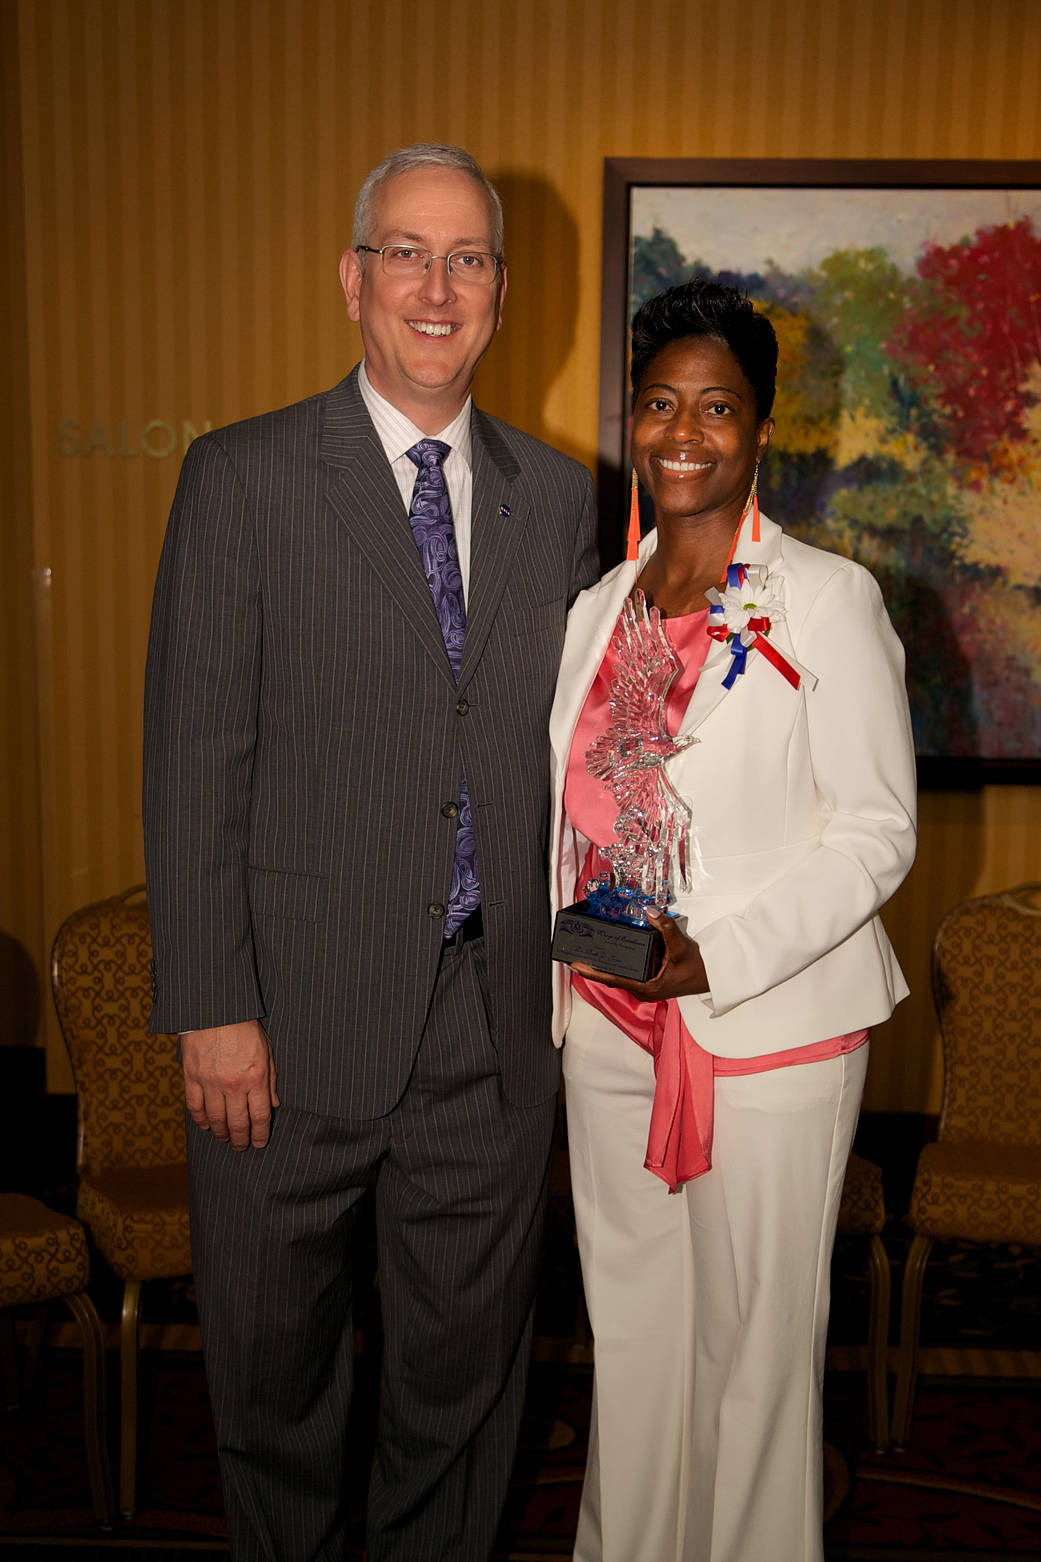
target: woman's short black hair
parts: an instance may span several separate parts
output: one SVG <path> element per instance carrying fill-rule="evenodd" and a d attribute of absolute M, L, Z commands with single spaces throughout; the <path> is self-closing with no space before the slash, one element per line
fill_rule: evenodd
<path fill-rule="evenodd" d="M 738 362 L 754 393 L 759 422 L 770 415 L 774 399 L 778 351 L 775 332 L 768 318 L 741 291 L 704 278 L 696 278 L 653 297 L 638 310 L 632 322 L 631 374 L 633 407 L 646 370 L 658 353 L 672 341 L 684 338 L 708 337 L 728 347 Z"/>

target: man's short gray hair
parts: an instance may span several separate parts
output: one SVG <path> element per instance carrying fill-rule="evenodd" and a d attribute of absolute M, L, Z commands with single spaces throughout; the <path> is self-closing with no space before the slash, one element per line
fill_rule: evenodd
<path fill-rule="evenodd" d="M 501 256 L 504 236 L 502 207 L 499 195 L 473 156 L 460 147 L 437 143 L 420 143 L 392 151 L 368 174 L 359 191 L 354 209 L 352 248 L 368 244 L 372 235 L 372 210 L 374 193 L 388 180 L 398 175 L 425 167 L 440 167 L 465 173 L 474 179 L 486 195 L 491 219 L 491 243 L 496 256 Z"/>

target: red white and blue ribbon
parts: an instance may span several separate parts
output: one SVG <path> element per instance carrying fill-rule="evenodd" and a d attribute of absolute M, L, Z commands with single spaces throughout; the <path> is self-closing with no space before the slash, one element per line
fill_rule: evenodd
<path fill-rule="evenodd" d="M 804 680 L 813 689 L 818 679 L 792 657 L 785 657 L 768 638 L 773 619 L 783 619 L 785 615 L 783 604 L 764 567 L 732 563 L 727 566 L 725 592 L 712 587 L 705 593 L 710 603 L 708 633 L 713 640 L 728 643 L 732 660 L 722 685 L 727 691 L 746 670 L 750 653 L 758 651 L 797 690 Z"/>

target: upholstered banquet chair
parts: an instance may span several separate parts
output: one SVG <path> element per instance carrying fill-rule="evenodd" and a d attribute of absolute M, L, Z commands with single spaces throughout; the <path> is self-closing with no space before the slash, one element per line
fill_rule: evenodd
<path fill-rule="evenodd" d="M 887 1446 L 889 1439 L 887 1364 L 891 1284 L 891 1267 L 881 1236 L 886 1217 L 881 1170 L 877 1165 L 856 1154 L 851 1154 L 846 1169 L 837 1227 L 839 1235 L 867 1238 L 870 1292 L 867 1385 L 867 1415 L 869 1432 L 874 1448 L 880 1452 Z"/>
<path fill-rule="evenodd" d="M 141 1287 L 148 1280 L 191 1274 L 184 1136 L 183 1087 L 174 1036 L 146 1034 L 151 997 L 151 945 L 144 891 L 139 887 L 71 913 L 57 933 L 52 954 L 52 989 L 75 1080 L 78 1108 L 78 1216 L 88 1227 L 97 1249 L 124 1283 L 121 1334 L 121 1429 L 119 1506 L 126 1516 L 134 1512 L 137 1450 L 137 1381 Z"/>
<path fill-rule="evenodd" d="M 916 1380 L 923 1274 L 934 1240 L 965 1240 L 983 1243 L 1041 1245 L 1041 884 L 1035 883 L 965 901 L 946 916 L 934 940 L 931 982 L 943 1040 L 944 1092 L 937 1143 L 924 1146 L 918 1162 L 910 1209 L 913 1238 L 904 1275 L 899 1360 L 891 1433 L 897 1446 L 907 1442 Z"/>
<path fill-rule="evenodd" d="M 39 1309 L 60 1298 L 67 1304 L 79 1328 L 83 1352 L 84 1420 L 86 1455 L 95 1517 L 105 1529 L 111 1526 L 115 1513 L 105 1430 L 105 1384 L 103 1338 L 99 1318 L 86 1289 L 89 1276 L 89 1257 L 85 1231 L 77 1219 L 56 1213 L 31 1196 L 5 1192 L 0 1195 L 0 1310 L 35 1304 Z"/>

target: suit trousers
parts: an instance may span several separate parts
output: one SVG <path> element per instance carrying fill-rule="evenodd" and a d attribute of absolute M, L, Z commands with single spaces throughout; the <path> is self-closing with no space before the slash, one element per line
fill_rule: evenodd
<path fill-rule="evenodd" d="M 347 1431 L 353 1368 L 350 1244 L 354 1210 L 374 1174 L 378 1267 L 384 1338 L 379 1421 L 368 1503 L 368 1552 L 371 1562 L 480 1562 L 490 1554 L 512 1467 L 523 1402 L 556 1101 L 518 1108 L 504 1101 L 485 1000 L 483 943 L 479 939 L 445 951 L 409 1085 L 391 1113 L 375 1120 L 349 1120 L 278 1108 L 267 1148 L 237 1153 L 189 1124 L 189 1165 L 194 1269 L 234 1562 L 342 1562 L 346 1546 Z"/>
<path fill-rule="evenodd" d="M 844 1175 L 867 1067 L 867 1045 L 843 1057 L 760 1073 L 716 1078 L 712 1168 L 673 1194 L 643 1166 L 654 1082 L 653 1059 L 577 995 L 563 1053 L 569 1145 L 579 1248 L 594 1344 L 595 1382 L 589 1456 L 574 1557 L 579 1562 L 822 1562 L 822 1387 L 830 1292 L 830 1261 Z"/>

